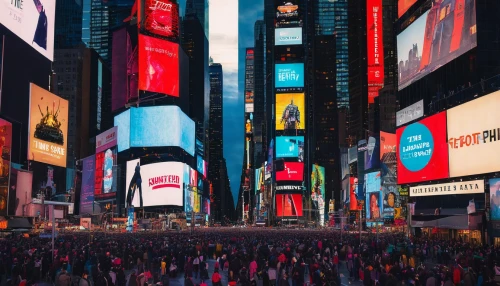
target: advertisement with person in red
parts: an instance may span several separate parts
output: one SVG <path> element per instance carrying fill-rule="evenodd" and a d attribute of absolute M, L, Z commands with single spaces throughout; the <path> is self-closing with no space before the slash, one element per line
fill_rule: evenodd
<path fill-rule="evenodd" d="M 172 38 L 177 38 L 179 34 L 178 24 L 179 18 L 178 4 L 173 2 L 169 0 L 144 0 L 144 20 L 143 24 L 145 29 L 149 32 L 157 35 Z"/>
<path fill-rule="evenodd" d="M 294 162 L 286 162 L 285 161 L 284 166 L 285 167 L 283 171 L 277 171 L 276 174 L 276 181 L 303 181 L 304 177 L 303 175 L 304 163 Z"/>
<path fill-rule="evenodd" d="M 277 194 L 276 197 L 276 216 L 281 217 L 302 216 L 303 212 L 302 195 L 300 194 Z"/>
<path fill-rule="evenodd" d="M 384 60 L 382 15 L 382 0 L 371 0 L 367 2 L 367 53 L 368 75 L 368 84 L 372 91 L 369 94 L 369 103 L 374 103 L 374 98 L 378 96 L 378 90 L 374 90 L 375 87 L 382 88 L 384 85 Z"/>
<path fill-rule="evenodd" d="M 403 184 L 421 182 L 447 178 L 449 174 L 448 157 L 448 151 L 446 126 L 446 112 L 442 112 L 437 114 L 396 130 L 396 133 L 398 145 L 396 149 L 397 155 L 397 184 Z"/>
<path fill-rule="evenodd" d="M 170 96 L 179 97 L 179 45 L 171 42 L 143 35 L 139 35 L 139 90 L 154 92 L 165 94 Z"/>

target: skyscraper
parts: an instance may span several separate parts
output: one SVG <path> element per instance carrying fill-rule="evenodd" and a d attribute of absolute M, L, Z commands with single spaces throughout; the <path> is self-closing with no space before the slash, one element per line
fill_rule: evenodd
<path fill-rule="evenodd" d="M 196 14 L 197 17 L 201 24 L 204 29 L 205 35 L 208 40 L 209 36 L 209 11 L 208 0 L 186 0 L 186 15 L 191 14 Z"/>
<path fill-rule="evenodd" d="M 82 13 L 83 11 L 81 1 L 71 0 L 73 1 L 61 1 L 57 3 L 56 10 L 54 44 L 54 49 L 66 49 L 75 48 L 82 43 Z"/>
<path fill-rule="evenodd" d="M 265 153 L 264 146 L 267 140 L 265 118 L 265 88 L 266 84 L 265 67 L 265 23 L 262 19 L 255 22 L 254 31 L 254 98 L 253 131 L 254 153 L 254 167 L 259 168 L 264 162 Z"/>

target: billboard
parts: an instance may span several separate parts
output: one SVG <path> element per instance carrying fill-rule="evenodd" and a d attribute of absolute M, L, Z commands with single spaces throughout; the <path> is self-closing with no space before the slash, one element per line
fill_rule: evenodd
<path fill-rule="evenodd" d="M 276 131 L 291 130 L 304 130 L 306 125 L 305 119 L 306 120 L 305 116 L 301 117 L 301 113 L 305 113 L 305 98 L 304 93 L 284 93 L 280 94 L 276 94 Z"/>
<path fill-rule="evenodd" d="M 196 154 L 203 157 L 204 153 L 204 144 L 201 140 L 197 139 L 195 141 Z"/>
<path fill-rule="evenodd" d="M 112 111 L 122 108 L 129 102 L 137 100 L 138 96 L 138 51 L 137 47 L 138 41 L 137 34 L 137 30 L 135 26 L 127 26 L 114 31 L 113 30 L 112 43 Z"/>
<path fill-rule="evenodd" d="M 95 175 L 95 157 L 96 156 L 92 155 L 83 159 L 82 166 L 82 177 L 80 197 L 80 205 L 79 214 L 82 215 L 89 214 L 93 214 L 94 193 Z"/>
<path fill-rule="evenodd" d="M 417 0 L 398 0 L 398 18 L 400 18 L 411 6 L 417 2 Z"/>
<path fill-rule="evenodd" d="M 279 0 L 275 0 L 276 14 L 276 27 L 289 26 L 298 26 L 301 24 L 299 14 L 299 0 L 291 0 L 285 1 Z"/>
<path fill-rule="evenodd" d="M 55 11 L 56 0 L 46 0 L 22 1 L 2 0 L 0 3 L 0 23 L 49 60 L 53 62 L 54 46 Z"/>
<path fill-rule="evenodd" d="M 0 119 L 0 159 L 0 215 L 4 216 L 7 215 L 8 198 L 9 186 L 10 182 L 11 160 L 12 136 L 12 124 L 4 119 Z"/>
<path fill-rule="evenodd" d="M 263 185 L 264 187 L 264 169 L 262 168 L 257 168 L 259 169 L 255 169 L 255 185 L 254 183 L 255 188 L 254 190 L 256 194 L 260 193 L 262 190 Z"/>
<path fill-rule="evenodd" d="M 24 208 L 29 202 L 31 197 L 33 181 L 33 173 L 20 170 L 17 170 L 16 183 L 12 182 L 15 188 L 15 198 L 16 202 L 13 210 L 9 210 L 9 214 L 13 214 L 16 216 L 25 216 L 24 212 Z"/>
<path fill-rule="evenodd" d="M 380 172 L 373 172 L 365 174 L 364 184 L 366 196 L 366 219 L 374 221 L 382 218 L 383 209 L 382 198 L 381 185 L 381 181 Z"/>
<path fill-rule="evenodd" d="M 287 217 L 302 216 L 303 212 L 302 195 L 300 194 L 276 194 L 276 217 Z"/>
<path fill-rule="evenodd" d="M 197 158 L 197 171 L 204 177 L 206 177 L 207 173 L 206 172 L 206 166 L 205 162 L 202 157 L 198 155 Z"/>
<path fill-rule="evenodd" d="M 314 209 L 318 210 L 319 222 L 322 227 L 324 224 L 325 200 L 325 168 L 316 164 L 312 165 L 311 184 L 311 197 L 313 208 Z"/>
<path fill-rule="evenodd" d="M 304 163 L 290 162 L 286 162 L 285 161 L 284 166 L 285 167 L 283 171 L 276 171 L 276 181 L 303 181 L 304 177 L 303 175 L 304 167 Z"/>
<path fill-rule="evenodd" d="M 153 92 L 164 94 L 175 97 L 179 97 L 179 45 L 172 42 L 143 35 L 139 35 L 139 77 L 138 86 L 139 90 L 143 90 Z"/>
<path fill-rule="evenodd" d="M 62 167 L 66 167 L 67 149 L 68 115 L 68 101 L 59 97 L 52 93 L 32 83 L 30 85 L 30 103 L 28 147 L 28 159 L 48 164 Z"/>
<path fill-rule="evenodd" d="M 396 150 L 398 159 L 397 164 L 398 175 L 397 173 L 398 184 L 402 184 L 442 179 L 448 177 L 448 145 L 446 135 L 446 112 L 442 112 L 437 114 L 396 130 L 398 146 Z"/>
<path fill-rule="evenodd" d="M 396 113 L 396 126 L 398 127 L 412 121 L 420 118 L 424 116 L 424 112 L 423 99 L 401 110 Z"/>
<path fill-rule="evenodd" d="M 484 184 L 484 180 L 476 180 L 474 181 L 464 181 L 448 183 L 427 185 L 410 187 L 409 193 L 410 197 L 423 197 L 445 195 L 451 195 L 474 194 L 479 194 L 485 192 Z"/>
<path fill-rule="evenodd" d="M 194 156 L 195 148 L 195 125 L 194 121 L 184 114 L 178 106 L 153 106 L 147 107 L 131 108 L 116 116 L 115 115 L 114 124 L 120 131 L 117 136 L 118 140 L 118 152 L 126 150 L 132 147 L 167 147 L 172 146 L 179 147 L 183 149 L 192 156 Z"/>
<path fill-rule="evenodd" d="M 139 26 L 142 25 L 145 30 L 156 35 L 176 39 L 179 35 L 179 8 L 177 3 L 169 0 L 146 0 L 138 2 L 143 4 L 142 8 L 145 17 L 138 22 Z M 138 14 L 142 16 L 142 11 Z"/>
<path fill-rule="evenodd" d="M 458 1 L 434 1 L 432 7 L 416 20 L 401 33 L 397 37 L 399 85 L 398 86 L 399 90 L 404 88 L 468 51 L 477 46 L 476 5 L 475 0 L 462 0 Z"/>
<path fill-rule="evenodd" d="M 368 76 L 368 86 L 373 87 L 381 88 L 384 86 L 384 54 L 383 43 L 382 0 L 371 0 L 367 2 L 367 54 Z M 373 96 L 369 96 L 368 103 L 374 103 L 374 97 L 378 96 L 378 92 L 373 92 Z"/>
<path fill-rule="evenodd" d="M 301 45 L 302 43 L 302 29 L 301 27 L 297 27 L 295 28 L 279 28 L 275 29 L 275 46 Z"/>
<path fill-rule="evenodd" d="M 456 177 L 495 172 L 500 171 L 500 161 L 496 155 L 500 147 L 500 118 L 498 114 L 498 106 L 500 106 L 500 90 L 492 93 L 453 108 L 447 110 L 447 124 L 450 177 Z"/>
<path fill-rule="evenodd" d="M 491 178 L 493 179 L 489 179 L 490 193 L 490 210 L 491 220 L 500 220 L 500 178 Z"/>
<path fill-rule="evenodd" d="M 299 163 L 304 161 L 304 136 L 276 136 L 276 158 L 297 158 Z"/>
<path fill-rule="evenodd" d="M 397 140 L 396 134 L 380 131 L 380 159 L 382 162 L 385 154 L 394 153 L 396 152 Z M 396 163 L 395 161 L 391 163 Z"/>
<path fill-rule="evenodd" d="M 117 152 L 116 147 L 113 147 L 101 152 L 95 154 L 95 178 L 94 195 L 96 200 L 101 199 L 106 199 L 114 197 L 116 192 L 117 176 L 116 166 L 117 164 Z"/>
<path fill-rule="evenodd" d="M 117 134 L 118 128 L 115 126 L 104 132 L 96 136 L 96 153 L 104 151 L 109 148 L 113 147 L 117 145 Z"/>
<path fill-rule="evenodd" d="M 365 157 L 364 162 L 364 169 L 367 170 L 380 167 L 379 166 L 380 158 L 379 152 L 380 154 L 379 146 L 380 144 L 378 138 L 373 137 L 369 137 L 367 144 L 366 150 L 364 154 Z"/>
<path fill-rule="evenodd" d="M 401 208 L 401 203 L 399 193 L 397 189 L 397 171 L 396 148 L 397 139 L 396 134 L 389 133 L 381 131 L 380 134 L 380 153 L 381 185 L 383 200 L 383 219 L 394 219 L 394 214 L 395 208 Z"/>
<path fill-rule="evenodd" d="M 138 160 L 127 161 L 126 182 L 126 201 L 135 207 L 142 207 L 167 205 L 182 206 L 183 201 L 184 165 L 183 163 L 177 162 L 167 162 L 155 163 L 141 166 L 136 164 L 140 161 Z"/>
<path fill-rule="evenodd" d="M 304 63 L 289 63 L 287 64 L 275 64 L 275 88 L 279 89 L 280 88 L 304 88 Z"/>
<path fill-rule="evenodd" d="M 274 139 L 271 139 L 268 149 L 268 156 L 267 161 L 265 164 L 265 180 L 267 180 L 271 178 L 273 170 L 274 170 L 274 162 L 273 164 L 274 158 Z"/>

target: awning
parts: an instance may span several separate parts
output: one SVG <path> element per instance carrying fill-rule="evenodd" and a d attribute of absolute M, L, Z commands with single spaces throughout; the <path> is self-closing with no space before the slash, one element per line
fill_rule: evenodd
<path fill-rule="evenodd" d="M 468 215 L 458 215 L 454 216 L 450 216 L 442 218 L 427 221 L 419 220 L 411 220 L 411 226 L 414 227 L 428 228 L 429 227 L 435 228 L 451 229 L 464 230 L 469 229 Z"/>
<path fill-rule="evenodd" d="M 27 218 L 12 218 L 8 220 L 7 228 L 10 229 L 30 229 L 33 227 L 29 222 Z"/>

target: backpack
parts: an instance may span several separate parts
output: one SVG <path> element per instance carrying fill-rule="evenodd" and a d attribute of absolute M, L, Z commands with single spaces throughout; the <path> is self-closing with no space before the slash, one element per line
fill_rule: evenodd
<path fill-rule="evenodd" d="M 221 281 L 221 277 L 219 273 L 214 273 L 212 276 L 212 281 L 213 283 L 217 283 Z"/>

